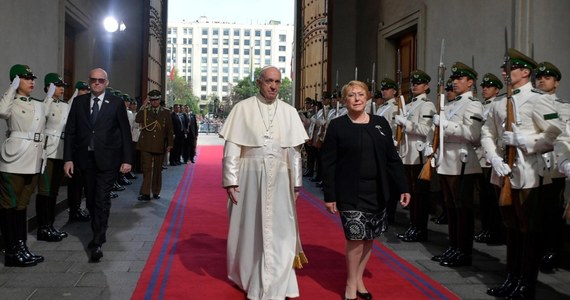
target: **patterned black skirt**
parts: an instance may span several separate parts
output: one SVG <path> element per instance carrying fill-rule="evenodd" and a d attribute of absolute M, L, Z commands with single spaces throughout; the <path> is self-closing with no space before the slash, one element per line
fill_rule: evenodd
<path fill-rule="evenodd" d="M 349 240 L 372 240 L 383 234 L 387 229 L 386 211 L 384 210 L 380 213 L 371 213 L 353 210 L 346 210 L 344 211 L 340 211 L 340 215 L 346 239 Z"/>

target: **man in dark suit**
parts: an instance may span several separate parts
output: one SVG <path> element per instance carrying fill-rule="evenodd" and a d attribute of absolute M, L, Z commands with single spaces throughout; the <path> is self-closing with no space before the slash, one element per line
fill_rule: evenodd
<path fill-rule="evenodd" d="M 197 121 L 196 117 L 188 105 L 184 105 L 184 112 L 187 117 L 187 121 L 188 125 L 187 129 L 186 142 L 185 140 L 186 154 L 185 161 L 189 160 L 193 163 L 195 162 L 194 158 L 196 154 L 196 147 L 198 132 L 198 128 Z"/>
<path fill-rule="evenodd" d="M 111 204 L 109 195 L 117 178 L 117 169 L 122 173 L 130 172 L 132 161 L 132 147 L 130 127 L 125 106 L 121 99 L 104 91 L 109 84 L 106 71 L 98 68 L 92 70 L 89 75 L 90 93 L 75 98 L 69 114 L 65 132 L 64 157 L 64 169 L 65 175 L 72 178 L 75 168 L 79 169 L 85 180 L 86 203 L 91 216 L 91 225 L 93 233 L 93 238 L 89 245 L 91 261 L 98 262 L 103 255 L 101 248 L 102 244 L 106 242 L 106 233 Z"/>
<path fill-rule="evenodd" d="M 183 115 L 181 112 L 181 107 L 179 104 L 175 104 L 171 115 L 172 117 L 172 121 L 174 137 L 174 146 L 170 154 L 170 165 L 176 166 L 181 164 L 180 159 L 181 158 L 183 145 L 185 140 L 187 124 Z"/>

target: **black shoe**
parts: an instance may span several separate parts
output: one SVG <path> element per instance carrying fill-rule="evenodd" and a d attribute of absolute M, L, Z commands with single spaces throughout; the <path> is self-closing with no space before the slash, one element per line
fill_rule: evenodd
<path fill-rule="evenodd" d="M 506 280 L 502 283 L 502 285 L 498 287 L 494 287 L 487 289 L 486 293 L 491 296 L 498 297 L 505 297 L 510 295 L 516 288 L 518 284 L 518 280 L 513 274 L 509 273 L 507 276 Z"/>
<path fill-rule="evenodd" d="M 169 169 L 165 166 L 162 166 L 162 170 L 164 170 Z"/>
<path fill-rule="evenodd" d="M 540 264 L 540 271 L 543 273 L 553 273 L 555 269 L 558 269 L 559 264 L 560 260 L 559 256 L 556 252 L 552 251 L 547 251 L 547 252 L 542 258 Z"/>
<path fill-rule="evenodd" d="M 413 233 L 416 229 L 414 226 L 410 225 L 407 230 L 403 233 L 397 234 L 396 236 L 400 239 L 402 239 L 408 236 Z"/>
<path fill-rule="evenodd" d="M 24 249 L 22 245 L 26 245 L 24 241 L 17 241 L 16 244 L 6 249 L 4 263 L 5 267 L 26 267 L 33 266 L 37 265 L 37 261 L 27 254 Z"/>
<path fill-rule="evenodd" d="M 504 299 L 508 300 L 535 299 L 535 288 L 523 282 L 523 280 L 519 280 L 517 285 L 515 289 Z"/>
<path fill-rule="evenodd" d="M 439 225 L 448 224 L 447 214 L 443 214 L 439 216 L 434 222 L 434 223 Z"/>
<path fill-rule="evenodd" d="M 80 208 L 76 208 L 78 209 L 70 209 L 69 214 L 69 221 L 72 222 L 76 221 L 81 222 L 85 222 L 90 221 L 90 216 L 88 212 Z"/>
<path fill-rule="evenodd" d="M 453 255 L 455 253 L 456 249 L 452 247 L 448 247 L 442 254 L 434 256 L 430 259 L 433 261 L 440 262 L 447 259 Z"/>
<path fill-rule="evenodd" d="M 117 181 L 118 184 L 122 186 L 129 185 L 133 184 L 132 183 L 132 182 L 128 180 L 125 176 L 119 176 L 118 180 Z"/>
<path fill-rule="evenodd" d="M 410 234 L 401 238 L 402 241 L 407 242 L 422 242 L 427 241 L 427 230 L 423 229 L 416 229 Z"/>
<path fill-rule="evenodd" d="M 56 234 L 62 237 L 63 238 L 69 237 L 68 236 L 67 232 L 63 231 L 61 231 L 57 229 L 53 226 L 53 224 L 52 224 L 50 225 L 49 226 L 50 230 Z"/>
<path fill-rule="evenodd" d="M 489 232 L 485 230 L 482 230 L 482 231 L 474 236 L 474 241 L 480 243 L 486 243 L 488 239 Z"/>
<path fill-rule="evenodd" d="M 128 180 L 133 180 L 138 178 L 132 171 L 130 172 L 125 174 L 125 178 L 130 179 Z"/>
<path fill-rule="evenodd" d="M 152 198 L 157 200 L 161 198 L 159 194 L 153 194 Z"/>
<path fill-rule="evenodd" d="M 139 195 L 138 198 L 139 201 L 149 201 L 151 200 L 149 195 Z"/>
<path fill-rule="evenodd" d="M 112 191 L 111 190 L 110 194 L 109 194 L 111 199 L 117 198 L 119 195 L 116 193 Z"/>
<path fill-rule="evenodd" d="M 112 191 L 121 191 L 125 190 L 125 187 L 124 187 L 117 182 L 116 181 L 113 185 Z"/>
<path fill-rule="evenodd" d="M 52 242 L 58 242 L 62 240 L 63 238 L 61 235 L 57 234 L 51 230 L 49 225 L 43 225 L 38 228 L 37 235 L 37 240 Z"/>
<path fill-rule="evenodd" d="M 44 257 L 40 255 L 37 255 L 31 252 L 24 241 L 21 240 L 17 242 L 20 246 L 24 253 L 29 257 L 38 263 L 42 262 L 44 261 Z"/>
<path fill-rule="evenodd" d="M 452 267 L 471 266 L 472 264 L 472 257 L 458 250 L 455 254 L 446 259 L 441 261 L 440 265 L 448 267 Z"/>
<path fill-rule="evenodd" d="M 97 246 L 92 248 L 91 249 L 90 261 L 93 262 L 99 262 L 102 257 L 103 257 L 103 253 L 101 249 L 101 246 Z"/>
<path fill-rule="evenodd" d="M 360 293 L 362 292 L 357 291 L 357 297 L 365 300 L 371 300 L 372 298 L 372 294 L 368 292 Z"/>

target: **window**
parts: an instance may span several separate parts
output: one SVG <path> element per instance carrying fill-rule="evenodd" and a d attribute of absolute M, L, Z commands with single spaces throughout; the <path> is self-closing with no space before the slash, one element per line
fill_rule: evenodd
<path fill-rule="evenodd" d="M 224 48 L 223 50 L 223 54 L 228 55 L 229 53 L 229 49 L 228 48 Z"/>
<path fill-rule="evenodd" d="M 223 74 L 227 74 L 229 70 L 230 69 L 226 66 L 225 65 L 222 69 Z M 227 77 L 228 76 L 224 77 L 226 81 L 223 82 L 227 82 Z"/>
<path fill-rule="evenodd" d="M 240 36 L 240 30 L 238 29 L 234 29 L 233 34 L 235 36 Z"/>
<path fill-rule="evenodd" d="M 172 43 L 175 44 L 177 43 L 177 38 L 172 38 Z"/>
<path fill-rule="evenodd" d="M 233 58 L 233 64 L 239 64 L 239 58 Z M 240 49 L 236 49 L 234 50 L 238 50 Z"/>
<path fill-rule="evenodd" d="M 223 92 L 228 92 L 228 86 L 223 86 L 222 89 Z"/>
<path fill-rule="evenodd" d="M 172 28 L 168 28 L 167 30 L 167 34 L 172 34 Z"/>
<path fill-rule="evenodd" d="M 218 64 L 218 58 L 217 57 L 213 57 L 212 60 L 212 64 Z"/>
<path fill-rule="evenodd" d="M 250 36 L 251 35 L 251 31 L 249 29 L 245 29 L 247 30 L 244 30 L 244 36 Z"/>
<path fill-rule="evenodd" d="M 233 67 L 232 70 L 233 73 L 239 73 L 239 67 Z"/>
<path fill-rule="evenodd" d="M 216 85 L 214 85 L 210 88 L 212 88 L 212 92 L 217 92 L 218 90 L 218 86 Z"/>
<path fill-rule="evenodd" d="M 247 75 L 250 75 L 250 71 L 249 67 L 243 67 L 243 73 Z"/>
<path fill-rule="evenodd" d="M 200 96 L 201 100 L 206 100 L 207 99 L 207 95 L 203 94 L 201 94 L 201 98 Z"/>
<path fill-rule="evenodd" d="M 172 28 L 172 34 L 177 34 L 177 28 Z"/>
<path fill-rule="evenodd" d="M 186 57 L 183 57 L 182 59 L 182 63 L 186 63 L 187 59 L 186 61 Z"/>
<path fill-rule="evenodd" d="M 208 39 L 206 38 L 202 38 L 202 45 L 208 45 Z"/>
<path fill-rule="evenodd" d="M 244 53 L 244 55 L 250 55 L 250 49 L 243 49 Z"/>
<path fill-rule="evenodd" d="M 213 29 L 212 35 L 216 36 L 219 35 L 219 29 L 217 28 L 215 29 Z"/>
<path fill-rule="evenodd" d="M 255 30 L 255 35 L 256 37 L 260 37 L 261 35 L 261 30 Z"/>
<path fill-rule="evenodd" d="M 284 52 L 282 51 L 286 51 L 286 46 L 279 46 L 279 51 Z"/>
<path fill-rule="evenodd" d="M 245 65 L 249 65 L 250 61 L 250 59 L 248 58 L 244 58 L 243 64 Z"/>
<path fill-rule="evenodd" d="M 227 83 L 228 81 L 228 76 L 223 76 L 222 81 L 222 82 Z"/>
<path fill-rule="evenodd" d="M 202 35 L 208 35 L 208 29 L 207 28 L 203 28 L 202 31 Z"/>
<path fill-rule="evenodd" d="M 244 40 L 244 44 L 245 46 L 249 46 L 250 44 L 250 40 Z"/>
<path fill-rule="evenodd" d="M 284 56 L 279 56 L 278 61 L 281 62 L 285 62 L 286 61 L 286 57 Z"/>
<path fill-rule="evenodd" d="M 256 56 L 260 55 L 260 49 L 256 49 L 255 48 L 254 53 Z"/>
<path fill-rule="evenodd" d="M 260 46 L 261 45 L 261 41 L 259 40 L 255 40 L 255 46 Z"/>
<path fill-rule="evenodd" d="M 212 54 L 218 54 L 218 48 L 212 48 Z"/>
<path fill-rule="evenodd" d="M 271 50 L 270 49 L 266 49 L 265 51 L 265 55 L 270 56 L 271 54 Z"/>
<path fill-rule="evenodd" d="M 203 92 L 207 91 L 207 86 L 206 85 L 202 85 L 201 87 L 201 91 L 205 91 Z"/>
<path fill-rule="evenodd" d="M 235 48 L 234 50 L 233 48 L 233 54 L 235 55 L 239 55 L 239 48 Z"/>
<path fill-rule="evenodd" d="M 279 68 L 279 69 L 281 73 L 285 73 L 285 68 Z"/>
<path fill-rule="evenodd" d="M 223 39 L 223 45 L 228 46 L 229 44 L 229 39 Z"/>
<path fill-rule="evenodd" d="M 217 83 L 218 79 L 218 76 L 213 76 L 212 75 L 211 80 L 213 83 Z"/>
<path fill-rule="evenodd" d="M 213 45 L 219 45 L 219 39 L 217 38 L 215 38 L 211 41 L 213 41 Z"/>
<path fill-rule="evenodd" d="M 279 37 L 279 42 L 286 42 L 286 35 L 282 34 L 280 34 Z"/>
<path fill-rule="evenodd" d="M 186 45 L 187 43 L 187 38 L 183 38 L 183 44 Z"/>
<path fill-rule="evenodd" d="M 235 46 L 239 46 L 239 39 L 234 39 L 233 42 L 234 47 Z"/>
<path fill-rule="evenodd" d="M 265 46 L 269 47 L 270 45 L 271 47 L 271 40 L 265 40 Z"/>
<path fill-rule="evenodd" d="M 266 58 L 265 61 L 265 65 L 271 65 L 271 61 L 270 58 Z"/>
<path fill-rule="evenodd" d="M 266 30 L 268 31 L 265 31 L 265 36 L 267 37 L 271 37 L 272 33 L 270 30 Z"/>
<path fill-rule="evenodd" d="M 201 66 L 201 73 L 206 73 L 207 71 L 207 66 L 203 65 L 205 66 Z"/>
<path fill-rule="evenodd" d="M 203 64 L 207 64 L 207 57 L 202 57 L 201 60 L 202 65 Z"/>
<path fill-rule="evenodd" d="M 207 49 L 208 48 L 204 47 L 202 49 L 202 54 L 207 54 L 208 52 L 207 53 Z"/>
<path fill-rule="evenodd" d="M 188 54 L 192 54 L 192 48 L 187 48 L 187 52 Z"/>
<path fill-rule="evenodd" d="M 207 80 L 207 76 L 201 76 L 201 80 L 202 82 L 206 82 Z"/>
<path fill-rule="evenodd" d="M 223 29 L 223 35 L 225 36 L 229 36 L 229 29 Z"/>

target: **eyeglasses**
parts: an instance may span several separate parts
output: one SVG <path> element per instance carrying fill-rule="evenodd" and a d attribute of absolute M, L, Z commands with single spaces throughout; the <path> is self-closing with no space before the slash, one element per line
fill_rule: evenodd
<path fill-rule="evenodd" d="M 91 83 L 95 83 L 104 84 L 107 80 L 108 79 L 102 78 L 89 78 L 89 82 Z"/>

